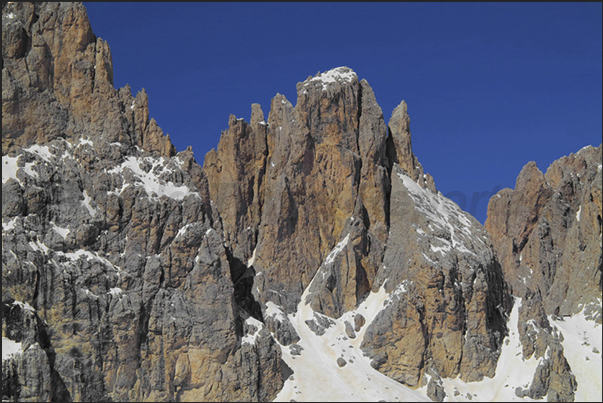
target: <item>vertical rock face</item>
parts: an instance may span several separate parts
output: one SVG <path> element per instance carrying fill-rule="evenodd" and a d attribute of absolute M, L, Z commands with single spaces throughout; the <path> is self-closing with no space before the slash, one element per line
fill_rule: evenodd
<path fill-rule="evenodd" d="M 207 153 L 204 168 L 208 178 L 211 198 L 218 206 L 227 240 L 233 239 L 233 255 L 241 262 L 253 261 L 253 268 L 256 273 L 254 295 L 264 306 L 269 300 L 290 312 L 295 311 L 303 291 L 328 253 L 336 243 L 347 221 L 355 211 L 364 212 L 366 220 L 364 237 L 374 239 L 371 249 L 366 246 L 358 254 L 359 270 L 357 281 L 341 292 L 350 300 L 327 309 L 341 313 L 341 309 L 355 306 L 358 298 L 369 290 L 380 259 L 372 256 L 381 253 L 387 237 L 388 221 L 387 193 L 389 185 L 385 141 L 387 134 L 381 111 L 368 84 L 348 68 L 338 68 L 298 84 L 298 101 L 295 107 L 280 94 L 273 99 L 267 123 L 258 105 L 253 106 L 251 125 L 231 116 L 228 130 L 223 133 L 218 150 Z"/>
<path fill-rule="evenodd" d="M 148 151 L 155 151 L 166 157 L 174 155 L 175 150 L 171 143 L 148 113 L 148 99 L 144 91 L 133 99 L 128 88 L 117 91 L 113 86 L 113 70 L 110 49 L 107 43 L 93 34 L 85 8 L 81 3 L 4 3 L 3 8 L 3 67 L 2 72 L 3 154 L 7 153 L 13 145 L 24 147 L 35 144 L 42 144 L 55 138 L 76 139 L 85 133 L 94 139 L 101 138 L 109 142 L 119 142 L 128 147 L 139 146 Z"/>
<path fill-rule="evenodd" d="M 299 304 L 309 304 L 318 315 L 305 323 L 318 335 L 333 323 L 320 314 L 336 319 L 355 308 L 372 292 L 384 288 L 392 300 L 372 322 L 367 330 L 362 347 L 380 371 L 409 386 L 421 387 L 427 373 L 475 381 L 494 374 L 500 342 L 506 333 L 505 316 L 511 305 L 499 265 L 493 253 L 489 236 L 478 222 L 436 191 L 432 177 L 426 174 L 411 148 L 408 112 L 404 101 L 393 111 L 388 130 L 369 84 L 348 68 L 340 67 L 314 76 L 297 85 L 298 99 L 295 107 L 280 94 L 273 99 L 268 122 L 260 121 L 259 106 L 254 106 L 251 125 L 231 116 L 228 130 L 223 133 L 218 150 L 207 153 L 204 169 L 210 182 L 210 195 L 221 215 L 226 238 L 236 240 L 239 260 L 247 263 L 248 276 L 253 277 L 253 298 L 259 304 L 270 328 L 282 344 L 288 345 L 298 338 L 285 314 L 298 312 Z M 217 200 L 231 200 L 225 206 Z M 300 301 L 305 289 L 308 295 Z M 348 333 L 354 334 L 348 322 Z"/>
<path fill-rule="evenodd" d="M 355 73 L 346 68 L 338 68 L 298 84 L 298 101 L 295 109 L 283 96 L 274 97 L 269 118 L 267 173 L 265 183 L 265 201 L 254 266 L 263 274 L 257 281 L 258 294 L 263 301 L 272 301 L 289 312 L 295 311 L 302 293 L 331 249 L 335 246 L 346 223 L 355 211 L 365 211 L 367 235 L 375 239 L 372 248 L 376 251 L 383 247 L 387 234 L 387 194 L 388 176 L 385 164 L 385 129 L 380 108 L 376 105 L 372 91 L 365 81 L 359 82 Z M 345 296 L 353 299 L 344 304 L 347 309 L 356 304 L 357 298 L 370 289 L 377 266 L 366 256 L 358 256 L 358 260 L 366 259 L 359 275 L 360 289 L 350 283 L 351 290 L 342 290 Z M 367 255 L 371 252 L 365 247 Z"/>
<path fill-rule="evenodd" d="M 601 188 L 601 147 L 588 146 L 575 153 L 554 161 L 543 175 L 534 162 L 526 164 L 517 178 L 515 189 L 503 189 L 489 201 L 488 216 L 485 226 L 490 233 L 505 276 L 515 296 L 521 298 L 519 333 L 525 360 L 533 356 L 541 360 L 529 388 L 515 390 L 517 395 L 538 399 L 545 396 L 552 401 L 573 401 L 577 383 L 565 356 L 560 336 L 550 319 L 562 320 L 561 316 L 571 316 L 582 312 L 586 318 L 601 323 L 601 276 L 602 264 L 601 241 L 601 214 L 602 209 Z"/>
<path fill-rule="evenodd" d="M 308 337 L 332 335 L 341 324 L 343 340 L 353 339 L 373 368 L 412 388 L 424 387 L 431 399 L 442 400 L 447 396 L 442 378 L 459 378 L 470 383 L 494 375 L 512 301 L 505 277 L 521 300 L 519 333 L 525 358 L 536 357 L 541 360 L 530 388 L 516 390 L 517 395 L 572 400 L 576 384 L 549 315 L 576 313 L 584 306 L 601 321 L 594 304 L 601 295 L 601 148 L 587 148 L 555 162 L 544 175 L 533 163 L 523 168 L 514 191 L 507 188 L 491 199 L 486 231 L 477 221 L 440 193 L 412 151 L 409 115 L 404 101 L 394 110 L 387 126 L 370 85 L 347 67 L 334 68 L 298 83 L 296 106 L 277 93 L 266 118 L 259 104 L 252 104 L 250 123 L 231 115 L 216 150 L 208 152 L 201 168 L 190 149 L 178 153 L 148 112 L 148 95 L 143 90 L 133 97 L 129 87 L 113 88 L 110 46 L 93 34 L 84 6 L 78 3 L 4 3 L 2 91 L 3 339 L 21 351 L 3 361 L 3 400 L 143 401 L 274 400 L 292 371 L 280 358 L 309 354 Z M 355 362 L 337 356 L 336 370 L 348 371 Z M 379 309 L 355 311 L 367 300 Z"/>
<path fill-rule="evenodd" d="M 504 314 L 510 306 L 500 267 L 493 254 L 488 235 L 477 221 L 439 193 L 423 188 L 407 174 L 403 168 L 395 164 L 392 173 L 391 212 L 391 227 L 382 267 L 376 276 L 376 285 L 383 286 L 390 295 L 389 304 L 381 311 L 368 328 L 362 347 L 374 358 L 374 366 L 393 378 L 412 386 L 418 386 L 426 371 L 431 368 L 441 377 L 455 377 L 460 374 L 462 379 L 469 381 L 481 380 L 483 376 L 493 376 L 498 356 L 498 349 L 506 331 Z"/>
<path fill-rule="evenodd" d="M 2 135 L 3 143 L 3 277 L 2 281 L 3 339 L 21 345 L 22 353 L 3 361 L 3 398 L 25 401 L 113 401 L 217 400 L 272 400 L 282 385 L 280 351 L 268 331 L 248 326 L 249 315 L 240 307 L 235 290 L 232 251 L 225 246 L 219 214 L 211 205 L 209 181 L 189 150 L 178 153 L 148 113 L 148 98 L 144 90 L 134 98 L 129 87 L 113 89 L 111 56 L 108 45 L 93 34 L 82 3 L 3 3 Z"/>
<path fill-rule="evenodd" d="M 602 259 L 601 250 L 601 147 L 588 146 L 574 154 L 554 161 L 544 175 L 532 161 L 524 167 L 518 176 L 515 189 L 503 189 L 489 201 L 486 228 L 491 234 L 507 280 L 512 287 L 515 295 L 521 297 L 529 290 L 540 295 L 547 315 L 573 315 L 584 309 L 600 324 L 601 276 Z"/>

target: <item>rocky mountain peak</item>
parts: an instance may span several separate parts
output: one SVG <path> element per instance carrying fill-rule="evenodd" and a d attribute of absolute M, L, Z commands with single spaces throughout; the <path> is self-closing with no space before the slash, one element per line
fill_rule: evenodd
<path fill-rule="evenodd" d="M 78 143 L 84 133 L 95 142 L 111 143 L 118 142 L 128 149 L 137 146 L 167 157 L 175 155 L 175 149 L 154 120 L 149 118 L 148 97 L 144 89 L 133 99 L 129 86 L 118 90 L 113 87 L 113 64 L 109 45 L 93 33 L 85 8 L 81 3 L 30 3 L 12 2 L 3 4 L 3 156 L 15 147 L 26 147 L 36 144 L 44 144 L 57 138 L 64 138 L 73 144 Z"/>
<path fill-rule="evenodd" d="M 389 135 L 388 138 L 388 155 L 391 161 L 397 164 L 415 181 L 422 187 L 430 190 L 436 192 L 435 184 L 432 175 L 424 173 L 422 166 L 412 151 L 412 147 L 410 127 L 410 118 L 407 109 L 407 105 L 404 100 L 393 110 L 388 126 Z"/>
<path fill-rule="evenodd" d="M 252 104 L 250 122 L 231 114 L 217 146 L 198 164 L 190 147 L 179 153 L 149 114 L 149 96 L 143 88 L 134 97 L 129 86 L 113 89 L 110 46 L 94 35 L 81 3 L 3 3 L 3 155 L 2 159 L 3 261 L 3 400 L 126 401 L 287 400 L 307 384 L 346 382 L 357 398 L 374 399 L 376 383 L 406 398 L 441 400 L 459 391 L 450 387 L 494 380 L 509 351 L 529 366 L 532 381 L 515 389 L 515 395 L 571 401 L 578 384 L 568 361 L 564 347 L 555 319 L 578 312 L 600 322 L 601 266 L 601 148 L 588 147 L 554 162 L 544 174 L 531 162 L 520 172 L 515 189 L 504 189 L 491 199 L 486 228 L 439 192 L 412 151 L 409 110 L 403 100 L 386 123 L 371 86 L 347 67 L 337 67 L 298 83 L 296 105 L 277 93 L 266 116 L 259 104 Z M 498 393 L 512 381 L 507 377 L 499 386 Z M 5 345 L 16 353 L 4 356 Z"/>
<path fill-rule="evenodd" d="M 488 218 L 484 226 L 493 236 L 494 245 L 505 272 L 505 277 L 512 286 L 514 294 L 522 298 L 526 292 L 538 293 L 541 297 L 547 314 L 574 314 L 586 307 L 592 317 L 601 320 L 600 296 L 601 292 L 601 145 L 596 147 L 589 146 L 553 162 L 543 175 L 534 161 L 527 163 L 522 169 L 517 178 L 515 189 L 503 189 L 489 201 Z"/>
<path fill-rule="evenodd" d="M 314 77 L 311 76 L 302 83 L 298 84 L 298 91 L 304 93 L 310 89 L 320 89 L 325 92 L 329 88 L 334 88 L 336 83 L 340 86 L 352 84 L 358 81 L 358 77 L 354 71 L 348 67 L 342 66 L 326 71 L 322 73 L 318 72 Z"/>

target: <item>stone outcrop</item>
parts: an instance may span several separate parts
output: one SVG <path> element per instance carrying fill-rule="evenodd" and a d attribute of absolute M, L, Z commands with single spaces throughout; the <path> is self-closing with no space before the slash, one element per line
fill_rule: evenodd
<path fill-rule="evenodd" d="M 573 315 L 582 312 L 590 319 L 601 324 L 601 275 L 602 263 L 601 240 L 601 171 L 602 147 L 587 146 L 576 153 L 554 161 L 543 175 L 533 161 L 525 165 L 517 178 L 515 189 L 503 189 L 491 198 L 488 207 L 488 216 L 485 227 L 490 233 L 506 279 L 514 295 L 523 299 L 518 329 L 525 360 L 533 356 L 541 360 L 529 388 L 516 389 L 516 395 L 539 399 L 546 396 L 549 401 L 573 401 L 577 383 L 565 356 L 560 337 L 548 318 Z"/>
<path fill-rule="evenodd" d="M 409 114 L 404 100 L 395 108 L 387 125 L 370 85 L 345 66 L 322 72 L 297 84 L 296 106 L 278 93 L 272 100 L 267 119 L 259 104 L 252 104 L 250 122 L 232 115 L 216 149 L 207 153 L 201 167 L 190 148 L 179 153 L 149 114 L 149 98 L 144 90 L 133 96 L 129 87 L 114 89 L 110 46 L 94 34 L 82 3 L 6 3 L 2 6 L 3 35 L 2 96 L 3 336 L 21 346 L 21 352 L 3 361 L 3 399 L 70 401 L 256 401 L 273 400 L 293 371 L 281 359 L 282 350 L 297 356 L 305 354 L 300 323 L 321 337 L 344 323 L 343 338 L 358 341 L 373 368 L 412 388 L 425 387 L 428 396 L 440 402 L 447 397 L 442 379 L 458 377 L 469 383 L 493 376 L 512 303 L 511 292 L 523 298 L 519 331 L 525 359 L 535 356 L 542 359 L 530 387 L 516 391 L 521 396 L 571 401 L 576 385 L 557 334 L 546 316 L 572 314 L 583 308 L 600 321 L 600 312 L 592 304 L 601 294 L 601 148 L 586 148 L 554 163 L 544 175 L 531 163 L 522 170 L 515 190 L 504 189 L 491 200 L 486 228 L 441 194 L 412 151 Z M 374 293 L 386 293 L 385 304 L 375 316 L 344 316 Z M 307 304 L 311 310 L 299 323 L 289 320 Z M 336 362 L 342 372 L 355 362 L 341 358 Z"/>
<path fill-rule="evenodd" d="M 16 2 L 3 4 L 2 36 L 3 40 L 2 97 L 3 122 L 2 126 L 3 156 L 16 146 L 23 147 L 44 143 L 59 138 L 75 140 L 85 133 L 94 141 L 101 138 L 109 143 L 118 141 L 126 147 L 138 146 L 167 157 L 175 154 L 175 149 L 153 119 L 149 119 L 148 98 L 144 90 L 133 99 L 129 87 L 118 90 L 113 87 L 113 69 L 110 49 L 107 43 L 94 35 L 84 6 L 80 3 L 27 3 Z"/>
<path fill-rule="evenodd" d="M 519 309 L 519 317 L 518 328 L 522 349 L 523 359 L 537 358 L 541 359 L 529 387 L 516 389 L 516 395 L 520 397 L 528 396 L 533 399 L 541 399 L 546 396 L 549 401 L 574 401 L 574 393 L 577 388 L 577 382 L 565 357 L 563 347 L 561 343 L 562 337 L 552 326 L 545 313 L 540 294 L 532 292 L 528 289 Z"/>
<path fill-rule="evenodd" d="M 178 153 L 148 112 L 148 97 L 144 90 L 133 97 L 130 88 L 113 89 L 111 55 L 107 44 L 93 34 L 82 3 L 3 3 L 3 160 L 3 336 L 22 345 L 22 353 L 3 363 L 4 398 L 22 401 L 54 400 L 59 401 L 272 400 L 282 385 L 280 349 L 267 329 L 253 332 L 252 342 L 246 342 L 254 329 L 246 324 L 245 299 L 236 293 L 236 262 L 229 244 L 224 242 L 219 212 L 211 206 L 209 181 L 189 150 Z M 17 310 L 19 306 L 31 307 L 26 313 Z"/>
<path fill-rule="evenodd" d="M 500 260 L 507 280 L 512 287 L 514 295 L 522 297 L 529 291 L 537 293 L 541 296 L 545 311 L 549 315 L 572 315 L 584 309 L 587 314 L 601 323 L 601 275 L 602 265 L 601 242 L 602 203 L 601 192 L 601 147 L 588 146 L 575 153 L 554 161 L 543 175 L 534 162 L 527 163 L 519 174 L 514 190 L 504 189 L 491 198 L 488 207 L 488 218 L 484 226 L 491 233 L 496 252 Z"/>
<path fill-rule="evenodd" d="M 492 251 L 489 237 L 478 222 L 446 197 L 418 185 L 397 163 L 392 171 L 391 212 L 391 227 L 382 267 L 377 275 L 375 286 L 383 286 L 390 295 L 387 305 L 369 326 L 362 345 L 364 350 L 376 359 L 375 366 L 391 377 L 412 386 L 419 386 L 426 370 L 431 366 L 441 377 L 455 377 L 459 375 L 467 381 L 475 381 L 494 374 L 500 344 L 506 333 L 505 314 L 511 308 L 500 267 Z"/>
<path fill-rule="evenodd" d="M 374 238 L 373 249 L 377 254 L 387 238 L 387 170 L 385 166 L 385 129 L 380 108 L 376 105 L 372 91 L 366 80 L 359 81 L 355 73 L 346 68 L 339 68 L 307 80 L 298 85 L 298 99 L 295 107 L 280 94 L 273 99 L 267 126 L 267 139 L 268 151 L 262 197 L 264 201 L 253 268 L 262 274 L 255 277 L 256 296 L 263 303 L 270 301 L 281 306 L 289 313 L 295 310 L 303 291 L 310 282 L 321 263 L 338 241 L 339 235 L 355 211 L 365 210 L 372 229 L 364 236 Z M 343 303 L 347 309 L 355 305 L 359 297 L 369 290 L 378 263 L 370 261 L 372 252 L 366 249 L 357 259 L 365 261 L 357 280 L 342 294 L 351 300 Z"/>

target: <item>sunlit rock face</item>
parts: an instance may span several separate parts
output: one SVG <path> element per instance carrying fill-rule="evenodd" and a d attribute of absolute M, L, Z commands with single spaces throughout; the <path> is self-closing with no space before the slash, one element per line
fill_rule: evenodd
<path fill-rule="evenodd" d="M 84 6 L 78 3 L 4 3 L 3 8 L 3 179 L 3 339 L 22 344 L 22 352 L 3 362 L 3 378 L 11 381 L 3 397 L 24 401 L 95 401 L 111 399 L 115 401 L 218 400 L 271 400 L 282 385 L 280 350 L 268 331 L 248 326 L 249 316 L 235 297 L 231 252 L 225 248 L 218 213 L 212 208 L 207 178 L 189 150 L 178 153 L 148 113 L 148 97 L 144 91 L 133 97 L 129 88 L 113 89 L 111 55 L 107 44 L 93 34 Z"/>
<path fill-rule="evenodd" d="M 601 145 L 597 148 L 589 146 L 553 162 L 543 175 L 534 162 L 527 163 L 519 174 L 514 190 L 504 189 L 491 198 L 488 207 L 488 218 L 484 226 L 492 236 L 494 247 L 502 265 L 504 275 L 515 296 L 523 299 L 518 329 L 524 358 L 536 357 L 542 361 L 528 387 L 518 389 L 517 395 L 538 399 L 546 396 L 551 401 L 572 401 L 580 381 L 576 379 L 562 345 L 566 338 L 558 332 L 559 320 L 579 314 L 589 320 L 601 325 L 601 272 L 602 264 L 601 241 L 601 158 Z M 580 371 L 580 362 L 573 361 L 574 371 Z"/>
<path fill-rule="evenodd" d="M 500 344 L 506 333 L 504 314 L 511 307 L 500 267 L 493 253 L 489 236 L 477 221 L 439 193 L 411 150 L 408 112 L 404 101 L 394 110 L 388 129 L 370 86 L 349 69 L 344 67 L 318 74 L 297 85 L 298 99 L 295 107 L 281 95 L 274 97 L 268 121 L 264 121 L 258 106 L 254 106 L 251 125 L 231 115 L 228 130 L 223 133 L 218 149 L 207 154 L 205 164 L 212 200 L 230 200 L 229 204 L 217 203 L 228 239 L 234 240 L 239 260 L 254 270 L 252 293 L 267 318 L 272 318 L 269 307 L 274 305 L 283 310 L 282 320 L 269 322 L 278 329 L 292 328 L 288 315 L 297 311 L 300 303 L 309 304 L 314 311 L 335 319 L 356 308 L 372 292 L 382 288 L 396 296 L 371 324 L 361 346 L 368 356 L 375 359 L 375 368 L 408 386 L 417 387 L 426 382 L 425 374 L 429 369 L 438 376 L 454 377 L 460 374 L 465 380 L 474 381 L 494 374 Z M 311 319 L 307 323 L 322 336 L 328 321 Z"/>
<path fill-rule="evenodd" d="M 529 383 L 515 389 L 514 396 L 571 401 L 580 379 L 572 373 L 573 356 L 567 355 L 554 316 L 584 312 L 600 321 L 601 148 L 587 148 L 553 163 L 545 175 L 530 163 L 522 171 L 515 190 L 503 190 L 491 200 L 486 228 L 440 193 L 412 151 L 409 110 L 403 100 L 386 123 L 369 83 L 347 67 L 335 68 L 298 82 L 296 105 L 277 93 L 266 116 L 259 104 L 252 104 L 250 121 L 231 115 L 218 145 L 199 165 L 190 148 L 179 153 L 149 114 L 147 93 L 113 88 L 111 51 L 107 43 L 95 36 L 81 3 L 4 3 L 3 10 L 2 214 L 3 218 L 3 399 L 23 401 L 218 401 L 373 399 L 379 392 L 385 399 L 440 400 L 457 396 L 458 389 L 497 378 L 508 361 L 501 353 L 512 339 L 529 365 Z"/>
<path fill-rule="evenodd" d="M 534 162 L 527 163 L 519 174 L 514 190 L 503 189 L 489 201 L 488 216 L 485 227 L 492 235 L 494 245 L 504 270 L 506 280 L 512 286 L 514 295 L 522 297 L 529 291 L 535 292 L 541 296 L 546 313 L 550 315 L 573 315 L 585 309 L 592 318 L 601 324 L 601 224 L 602 220 L 601 173 L 602 148 L 587 146 L 577 152 L 554 161 L 543 175 Z"/>

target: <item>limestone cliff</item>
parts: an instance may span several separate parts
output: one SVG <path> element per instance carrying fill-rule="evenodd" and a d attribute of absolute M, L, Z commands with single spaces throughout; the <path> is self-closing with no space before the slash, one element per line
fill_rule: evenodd
<path fill-rule="evenodd" d="M 532 355 L 542 360 L 529 387 L 516 390 L 517 395 L 539 399 L 545 396 L 552 401 L 573 401 L 577 383 L 565 356 L 560 337 L 553 321 L 581 313 L 588 319 L 601 323 L 601 272 L 602 268 L 601 231 L 602 200 L 601 195 L 601 147 L 587 146 L 575 153 L 554 161 L 543 175 L 534 162 L 526 163 L 517 178 L 515 189 L 503 189 L 490 199 L 488 207 L 488 216 L 485 227 L 492 236 L 494 247 L 503 269 L 504 275 L 515 296 L 521 298 L 519 334 L 524 358 L 529 359 Z"/>
<path fill-rule="evenodd" d="M 365 360 L 367 367 L 441 402 L 447 396 L 441 378 L 475 382 L 494 376 L 505 336 L 516 330 L 521 338 L 524 358 L 537 357 L 541 361 L 529 387 L 517 389 L 517 395 L 571 401 L 576 383 L 549 315 L 569 315 L 585 307 L 600 320 L 601 270 L 601 148 L 587 148 L 553 164 L 544 175 L 531 163 L 522 170 L 515 190 L 505 189 L 491 200 L 486 228 L 440 193 L 412 150 L 408 105 L 402 100 L 387 124 L 370 85 L 347 66 L 333 69 L 298 82 L 296 106 L 279 93 L 273 98 L 266 118 L 260 104 L 251 105 L 251 121 L 231 115 L 217 145 L 199 166 L 190 148 L 179 153 L 149 114 L 147 93 L 113 88 L 111 52 L 108 44 L 94 34 L 82 3 L 3 3 L 2 126 L 3 340 L 20 351 L 3 360 L 3 399 L 25 401 L 272 401 L 296 375 L 287 364 L 310 355 L 308 337 L 338 337 Z M 357 359 L 326 339 L 322 340 L 337 370 L 347 371 Z M 519 329 L 508 328 L 507 320 L 513 304 L 512 294 L 522 298 Z"/>
<path fill-rule="evenodd" d="M 426 173 L 412 151 L 407 107 L 404 101 L 395 109 L 387 127 L 370 85 L 348 68 L 342 67 L 312 76 L 297 85 L 298 97 L 295 107 L 280 94 L 273 99 L 268 120 L 264 120 L 259 105 L 253 105 L 250 124 L 231 115 L 228 129 L 222 135 L 218 149 L 207 153 L 204 167 L 210 186 L 210 196 L 220 214 L 226 239 L 230 239 L 236 259 L 241 262 L 240 276 L 249 280 L 253 302 L 258 304 L 269 328 L 282 345 L 289 345 L 299 339 L 287 314 L 299 313 L 300 305 L 308 304 L 317 316 L 306 323 L 319 335 L 331 321 L 354 309 L 372 293 L 382 289 L 397 296 L 368 326 L 362 346 L 365 354 L 374 359 L 374 367 L 407 386 L 418 387 L 426 382 L 426 373 L 475 381 L 494 374 L 500 344 L 506 333 L 505 322 L 511 303 L 488 235 L 479 223 L 436 190 L 433 179 Z M 278 321 L 272 320 L 274 312 L 280 312 Z"/>
<path fill-rule="evenodd" d="M 114 90 L 109 45 L 93 34 L 84 6 L 78 3 L 3 3 L 2 135 L 3 141 L 3 288 L 3 336 L 21 344 L 24 353 L 6 363 L 11 386 L 4 397 L 24 401 L 95 401 L 102 400 L 125 401 L 202 400 L 271 400 L 282 385 L 280 351 L 267 330 L 249 327 L 249 314 L 238 305 L 235 293 L 233 265 L 229 250 L 224 247 L 221 228 L 210 203 L 208 181 L 189 149 L 179 154 L 148 113 L 148 98 L 144 90 L 133 98 L 129 87 Z"/>
<path fill-rule="evenodd" d="M 489 201 L 488 216 L 485 226 L 492 236 L 497 254 L 502 264 L 506 279 L 512 287 L 514 295 L 522 297 L 529 291 L 540 295 L 546 313 L 550 315 L 573 315 L 586 308 L 592 317 L 601 323 L 601 312 L 600 308 L 602 259 L 601 250 L 601 214 L 602 209 L 601 186 L 602 181 L 601 172 L 602 147 L 587 146 L 577 152 L 554 161 L 543 175 L 533 161 L 525 165 L 518 176 L 515 189 L 503 189 Z"/>

